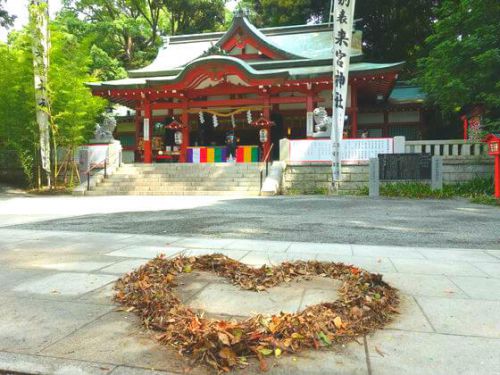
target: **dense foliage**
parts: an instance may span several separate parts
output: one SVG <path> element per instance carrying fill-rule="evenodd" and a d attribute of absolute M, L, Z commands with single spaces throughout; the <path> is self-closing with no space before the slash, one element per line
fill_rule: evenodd
<path fill-rule="evenodd" d="M 141 67 L 153 59 L 161 42 L 161 35 L 171 35 L 187 33 L 197 33 L 215 30 L 221 27 L 225 20 L 225 0 L 160 0 L 156 1 L 136 0 L 64 0 L 64 6 L 61 16 L 68 26 L 70 32 L 80 36 L 90 37 L 99 52 L 99 60 L 108 59 L 112 62 L 119 61 L 124 67 L 129 68 Z"/>
<path fill-rule="evenodd" d="M 7 27 L 12 26 L 14 21 L 15 17 L 8 14 L 8 12 L 3 8 L 3 4 L 2 3 L 6 1 L 4 0 L 0 0 L 0 27 Z"/>
<path fill-rule="evenodd" d="M 426 45 L 429 49 L 428 56 L 422 58 L 419 62 L 419 68 L 418 81 L 430 98 L 434 102 L 445 112 L 461 112 L 474 105 L 484 106 L 486 116 L 498 126 L 500 115 L 500 83 L 499 79 L 500 53 L 500 3 L 496 0 L 444 0 L 438 12 L 438 20 L 434 23 L 434 33 L 426 39 Z"/>
<path fill-rule="evenodd" d="M 88 51 L 89 47 L 67 31 L 63 26 L 53 22 L 51 29 L 51 45 L 49 77 L 49 85 L 53 144 L 73 148 L 87 140 L 95 125 L 96 120 L 106 105 L 105 101 L 92 95 L 84 83 L 96 79 L 89 74 L 91 61 Z M 28 27 L 22 31 L 11 33 L 8 44 L 0 43 L 0 137 L 3 148 L 15 150 L 20 160 L 28 182 L 33 186 L 36 178 L 34 171 L 38 150 L 38 128 L 35 117 L 35 99 L 33 77 L 33 63 L 31 45 L 31 37 Z"/>

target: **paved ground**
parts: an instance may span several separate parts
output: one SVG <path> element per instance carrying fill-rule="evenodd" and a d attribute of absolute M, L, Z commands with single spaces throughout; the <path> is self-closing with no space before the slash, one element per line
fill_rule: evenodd
<path fill-rule="evenodd" d="M 63 197 L 59 198 L 22 198 L 0 201 L 0 226 L 26 222 L 27 214 L 33 223 L 22 227 L 28 229 L 50 230 L 54 228 L 71 231 L 149 234 L 166 234 L 180 236 L 200 235 L 210 237 L 219 237 L 340 243 L 389 245 L 433 247 L 476 248 L 500 248 L 499 233 L 500 210 L 496 207 L 471 204 L 464 200 L 443 200 L 371 199 L 363 197 L 288 197 L 229 199 L 210 197 L 93 197 L 82 198 Z"/>
<path fill-rule="evenodd" d="M 421 207 L 411 201 L 405 215 L 401 201 L 384 202 L 363 200 L 369 209 L 405 217 L 407 221 L 397 225 L 401 230 L 387 226 L 387 218 L 365 214 L 366 226 L 378 224 L 388 239 L 376 234 L 378 245 L 365 245 L 371 241 L 355 238 L 331 243 L 309 231 L 293 232 L 293 226 L 284 234 L 275 234 L 279 241 L 256 239 L 271 236 L 279 228 L 252 233 L 263 225 L 252 227 L 250 217 L 279 217 L 271 210 L 278 208 L 301 214 L 293 221 L 297 227 L 311 224 L 315 216 L 319 225 L 329 209 L 344 215 L 344 221 L 352 219 L 349 215 L 362 211 L 362 200 L 314 198 L 235 200 L 221 200 L 216 198 L 172 199 L 159 200 L 126 198 L 127 210 L 145 210 L 174 224 L 174 214 L 192 215 L 190 223 L 186 218 L 173 229 L 149 220 L 150 233 L 168 232 L 161 235 L 138 234 L 137 224 L 148 229 L 146 215 L 141 212 L 125 214 L 119 199 L 27 198 L 4 197 L 0 204 L 0 370 L 34 373 L 61 374 L 183 374 L 190 364 L 171 350 L 160 346 L 142 329 L 134 314 L 118 310 L 112 299 L 112 286 L 120 275 L 137 267 L 160 252 L 172 256 L 180 253 L 198 255 L 217 251 L 252 265 L 298 259 L 313 259 L 351 263 L 384 275 L 385 280 L 400 289 L 402 300 L 401 315 L 385 329 L 332 352 L 307 352 L 297 356 L 285 356 L 277 361 L 269 373 L 273 375 L 296 374 L 383 374 L 499 374 L 500 342 L 500 247 L 498 243 L 498 210 L 461 202 L 454 206 L 448 202 L 423 202 Z M 320 282 L 306 282 L 279 287 L 263 295 L 239 291 L 222 280 L 205 274 L 189 275 L 179 290 L 185 303 L 216 316 L 239 317 L 255 312 L 296 311 L 309 304 L 336 298 L 337 285 Z M 409 220 L 417 211 L 434 219 L 436 228 L 448 227 L 451 233 L 435 236 L 440 240 L 434 246 L 418 247 L 425 234 L 420 232 L 423 219 Z M 249 208 L 239 226 L 228 221 L 229 231 L 215 234 L 220 224 L 211 227 L 201 213 L 229 212 L 234 220 L 238 207 Z M 102 214 L 117 220 L 103 228 L 94 222 Z M 410 238 L 413 232 L 413 239 L 406 248 L 391 244 L 392 239 Z M 367 228 L 359 231 L 363 239 L 377 231 Z M 189 374 L 208 374 L 205 368 L 193 368 Z M 237 374 L 256 374 L 257 370 L 252 367 Z M 441 223 L 445 217 L 453 217 L 452 224 Z M 455 248 L 454 233 L 460 240 L 460 248 Z M 55 230 L 63 222 L 65 231 Z M 45 230 L 26 229 L 28 225 Z M 482 242 L 477 232 L 487 237 Z M 72 221 L 77 230 L 70 230 Z"/>
<path fill-rule="evenodd" d="M 403 297 L 401 315 L 387 329 L 333 352 L 309 353 L 277 361 L 270 374 L 500 374 L 497 361 L 500 356 L 500 324 L 498 318 L 500 307 L 500 250 L 462 250 L 353 245 L 229 239 L 183 238 L 179 237 L 22 230 L 3 228 L 0 233 L 0 368 L 20 372 L 107 374 L 146 374 L 148 368 L 180 374 L 189 365 L 171 351 L 158 345 L 142 330 L 133 314 L 117 311 L 111 299 L 114 280 L 121 274 L 135 268 L 160 252 L 172 255 L 181 252 L 195 255 L 218 251 L 250 264 L 277 263 L 287 259 L 313 259 L 349 262 L 383 274 L 386 280 L 400 289 Z M 186 303 L 216 315 L 242 316 L 252 312 L 276 312 L 282 309 L 292 311 L 303 308 L 306 304 L 335 299 L 336 289 L 324 284 L 295 284 L 281 287 L 264 296 L 240 291 L 220 280 L 201 275 L 185 282 L 180 291 Z M 204 369 L 196 368 L 190 373 L 205 374 Z M 250 369 L 241 373 L 255 373 Z"/>

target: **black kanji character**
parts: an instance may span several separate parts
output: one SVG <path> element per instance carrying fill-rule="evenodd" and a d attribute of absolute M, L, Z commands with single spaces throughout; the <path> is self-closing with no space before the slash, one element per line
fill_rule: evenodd
<path fill-rule="evenodd" d="M 342 67 L 344 67 L 344 63 L 343 59 L 348 55 L 344 53 L 340 50 L 337 50 L 335 54 L 337 58 L 337 66 Z"/>
<path fill-rule="evenodd" d="M 341 9 L 341 10 L 337 18 L 337 22 L 339 22 L 339 24 L 346 24 L 348 23 L 347 16 L 344 9 Z"/>
<path fill-rule="evenodd" d="M 342 104 L 343 104 L 343 98 L 341 94 L 337 92 L 336 91 L 335 102 L 335 107 L 343 109 L 344 108 Z"/>
<path fill-rule="evenodd" d="M 346 78 L 343 72 L 340 72 L 335 75 L 335 85 L 340 88 L 341 88 L 345 85 L 346 81 Z"/>
<path fill-rule="evenodd" d="M 341 29 L 338 32 L 337 36 L 335 39 L 335 43 L 340 46 L 342 46 L 343 43 L 347 48 L 349 39 L 347 36 L 345 30 Z"/>

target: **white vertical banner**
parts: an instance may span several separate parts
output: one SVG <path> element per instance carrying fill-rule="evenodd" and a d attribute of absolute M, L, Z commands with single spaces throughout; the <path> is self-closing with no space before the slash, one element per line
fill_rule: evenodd
<path fill-rule="evenodd" d="M 332 147 L 332 163 L 333 183 L 341 181 L 341 157 L 340 146 L 343 132 L 345 117 L 345 113 L 348 102 L 347 98 L 349 78 L 350 55 L 355 4 L 355 0 L 334 0 L 333 35 L 333 120 L 331 137 Z"/>
<path fill-rule="evenodd" d="M 144 141 L 149 141 L 150 139 L 150 122 L 149 118 L 144 118 L 143 129 L 143 137 Z"/>

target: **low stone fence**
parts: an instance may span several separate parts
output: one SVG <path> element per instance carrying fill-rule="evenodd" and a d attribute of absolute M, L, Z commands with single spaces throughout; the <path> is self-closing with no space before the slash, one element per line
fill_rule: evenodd
<path fill-rule="evenodd" d="M 405 141 L 405 153 L 427 153 L 433 156 L 441 156 L 444 158 L 450 158 L 454 159 L 459 158 L 468 158 L 472 156 L 477 156 L 488 157 L 488 146 L 486 143 L 478 142 L 473 142 L 462 140 L 420 140 L 418 141 Z"/>
<path fill-rule="evenodd" d="M 283 193 L 288 194 L 311 194 L 326 193 L 330 191 L 332 183 L 332 173 L 330 165 L 315 163 L 308 163 L 306 164 L 287 164 L 283 176 Z M 462 158 L 443 158 L 443 181 L 448 184 L 465 182 L 473 179 L 477 177 L 484 178 L 488 178 L 493 176 L 494 168 L 493 159 L 481 157 Z M 344 165 L 342 168 L 342 181 L 339 186 L 339 193 L 344 194 L 352 193 L 368 186 L 369 178 L 369 167 L 367 163 L 355 165 Z"/>

